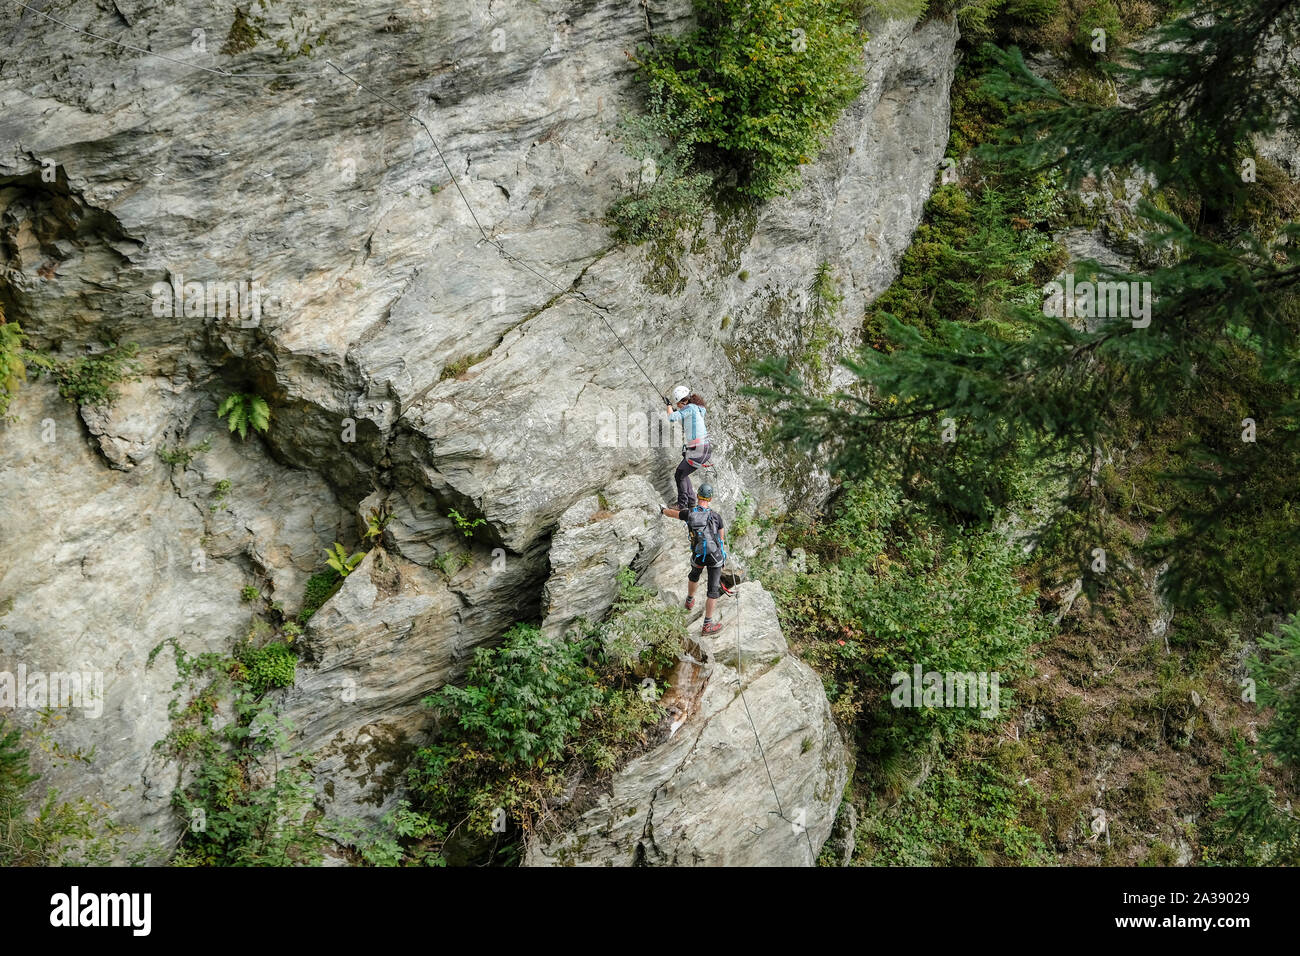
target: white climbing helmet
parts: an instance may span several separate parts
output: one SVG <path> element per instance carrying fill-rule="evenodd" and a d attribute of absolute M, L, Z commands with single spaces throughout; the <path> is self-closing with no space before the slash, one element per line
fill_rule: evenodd
<path fill-rule="evenodd" d="M 685 386 L 679 385 L 674 388 L 672 392 L 672 399 L 674 404 L 680 403 L 684 399 L 688 397 L 690 393 L 689 389 Z"/>

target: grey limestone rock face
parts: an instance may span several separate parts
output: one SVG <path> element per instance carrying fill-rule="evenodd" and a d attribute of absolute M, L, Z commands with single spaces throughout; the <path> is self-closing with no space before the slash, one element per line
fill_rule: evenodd
<path fill-rule="evenodd" d="M 560 633 L 580 616 L 599 621 L 612 606 L 617 592 L 616 573 L 625 566 L 639 573 L 658 557 L 666 542 L 666 522 L 657 509 L 660 499 L 653 486 L 642 476 L 630 476 L 613 484 L 608 491 L 578 501 L 563 514 L 549 551 L 551 572 L 543 593 L 544 631 Z"/>
<path fill-rule="evenodd" d="M 956 26 L 945 21 L 875 23 L 863 59 L 868 83 L 794 193 L 747 214 L 710 216 L 678 250 L 614 244 L 605 212 L 638 168 L 612 136 L 619 114 L 637 107 L 629 52 L 654 31 L 689 27 L 687 0 L 337 4 L 284 0 L 249 10 L 253 28 L 239 29 L 233 4 L 124 1 L 58 7 L 60 20 L 170 59 L 108 45 L 10 4 L 0 8 L 5 65 L 0 84 L 0 230 L 4 309 L 38 348 L 69 359 L 115 342 L 137 342 L 139 381 L 125 384 L 110 407 L 73 409 L 45 379 L 24 385 L 0 440 L 6 494 L 0 516 L 0 669 L 14 662 L 103 672 L 103 714 L 42 729 L 68 749 L 95 747 L 93 763 L 38 757 L 44 785 L 107 802 L 117 820 L 138 827 L 131 848 L 170 846 L 178 831 L 166 802 L 178 776 L 150 748 L 165 733 L 174 672 L 163 656 L 146 670 L 148 651 L 172 636 L 190 651 L 228 650 L 251 616 L 239 590 L 250 585 L 293 612 L 326 547 L 359 544 L 359 519 L 378 502 L 394 509 L 382 546 L 312 622 L 311 655 L 284 700 L 304 748 L 328 751 L 317 772 L 322 795 L 334 773 L 336 799 L 370 813 L 393 797 L 383 779 L 422 725 L 419 696 L 458 673 L 459 660 L 517 620 L 598 617 L 609 604 L 614 564 L 683 565 L 642 498 L 670 500 L 677 447 L 628 434 L 627 422 L 661 414 L 656 393 L 682 381 L 708 396 L 719 464 L 713 477 L 724 512 L 746 491 L 765 507 L 782 505 L 817 476 L 805 465 L 768 459 L 756 440 L 763 411 L 739 395 L 750 360 L 799 348 L 813 270 L 828 261 L 844 296 L 836 349 L 851 347 L 862 305 L 887 287 L 920 216 L 946 142 Z M 271 404 L 270 433 L 238 442 L 214 414 L 230 391 L 256 392 Z M 755 679 L 796 689 L 806 711 L 820 692 L 790 661 Z M 462 204 L 462 190 L 483 229 L 548 281 L 496 254 Z M 420 124 L 344 77 L 331 64 L 430 126 L 456 185 Z M 585 301 L 601 312 L 655 382 L 653 390 Z M 575 520 L 603 493 L 613 515 L 583 527 Z M 742 835 L 732 858 L 775 858 Z M 203 445 L 210 449 L 171 466 L 158 453 Z M 245 311 L 222 314 L 217 294 L 233 291 Z M 448 514 L 485 522 L 466 540 Z M 342 679 L 356 681 L 356 700 L 339 701 Z M 751 752 L 727 771 L 752 774 Z M 208 283 L 191 306 L 185 282 Z"/>

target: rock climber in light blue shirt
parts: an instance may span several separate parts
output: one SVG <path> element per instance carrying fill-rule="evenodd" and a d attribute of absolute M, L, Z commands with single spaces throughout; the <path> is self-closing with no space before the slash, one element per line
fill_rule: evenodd
<path fill-rule="evenodd" d="M 681 510 L 695 508 L 698 499 L 689 476 L 698 469 L 708 465 L 711 457 L 711 449 L 705 423 L 705 401 L 699 394 L 679 385 L 673 391 L 671 400 L 668 404 L 668 422 L 683 422 L 683 459 L 675 471 L 675 480 L 678 493 L 677 508 Z"/>

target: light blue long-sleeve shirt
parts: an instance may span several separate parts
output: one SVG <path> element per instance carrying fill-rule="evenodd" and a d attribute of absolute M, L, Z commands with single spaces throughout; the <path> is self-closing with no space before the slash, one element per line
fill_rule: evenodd
<path fill-rule="evenodd" d="M 671 412 L 668 417 L 669 422 L 683 421 L 683 438 L 688 443 L 698 440 L 707 440 L 707 431 L 704 419 L 704 409 L 694 404 L 688 404 L 681 409 Z"/>

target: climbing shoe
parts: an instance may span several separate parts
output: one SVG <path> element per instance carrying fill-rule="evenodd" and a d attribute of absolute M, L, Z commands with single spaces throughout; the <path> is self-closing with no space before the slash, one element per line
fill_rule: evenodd
<path fill-rule="evenodd" d="M 706 635 L 716 633 L 722 631 L 722 623 L 719 621 L 711 621 L 703 624 L 701 633 Z"/>
<path fill-rule="evenodd" d="M 695 604 L 695 596 L 688 596 L 685 601 L 685 609 L 689 611 L 692 610 Z"/>

